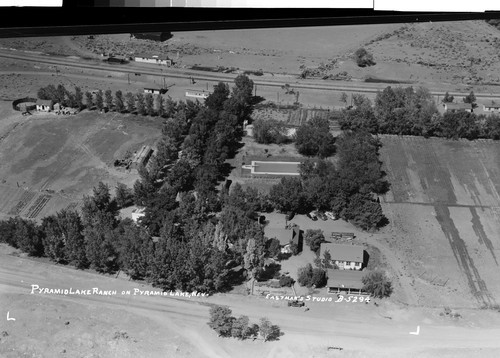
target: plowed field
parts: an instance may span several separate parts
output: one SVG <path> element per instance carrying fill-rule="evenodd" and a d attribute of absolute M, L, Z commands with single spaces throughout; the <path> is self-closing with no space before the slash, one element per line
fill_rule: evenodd
<path fill-rule="evenodd" d="M 385 197 L 383 208 L 391 223 L 385 230 L 393 236 L 389 244 L 405 264 L 413 286 L 418 294 L 420 303 L 463 306 L 492 306 L 500 302 L 499 260 L 500 234 L 500 143 L 486 140 L 474 141 L 453 141 L 431 138 L 383 136 L 381 155 L 392 189 Z"/>

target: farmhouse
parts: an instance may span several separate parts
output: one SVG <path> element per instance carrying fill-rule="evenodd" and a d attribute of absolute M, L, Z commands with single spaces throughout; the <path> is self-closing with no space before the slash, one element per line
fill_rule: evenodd
<path fill-rule="evenodd" d="M 483 103 L 483 110 L 484 112 L 495 113 L 500 113 L 500 102 L 497 102 L 493 100 L 486 102 Z"/>
<path fill-rule="evenodd" d="M 36 110 L 38 111 L 49 112 L 52 108 L 52 101 L 50 100 L 44 100 L 38 99 L 36 103 Z"/>
<path fill-rule="evenodd" d="M 444 103 L 444 107 L 446 112 L 456 112 L 460 111 L 473 112 L 473 109 L 472 104 L 468 103 Z"/>
<path fill-rule="evenodd" d="M 185 96 L 188 97 L 195 98 L 206 99 L 211 93 L 210 91 L 193 89 L 187 89 L 186 92 Z"/>
<path fill-rule="evenodd" d="M 329 269 L 327 272 L 328 281 L 327 282 L 327 292 L 335 294 L 344 291 L 348 294 L 360 294 L 364 293 L 363 288 L 362 277 L 364 276 L 364 272 L 360 271 L 343 271 L 339 270 Z"/>
<path fill-rule="evenodd" d="M 141 166 L 146 166 L 150 158 L 153 153 L 153 149 L 149 146 L 144 145 L 139 151 L 137 151 L 132 160 L 131 167 L 133 169 L 137 169 Z"/>
<path fill-rule="evenodd" d="M 322 243 L 320 247 L 320 257 L 323 258 L 326 251 L 330 254 L 331 264 L 335 264 L 340 270 L 361 270 L 363 265 L 364 259 L 364 250 L 362 246 L 330 243 Z"/>
<path fill-rule="evenodd" d="M 152 55 L 146 54 L 136 54 L 133 59 L 137 62 L 148 63 L 162 65 L 171 66 L 172 64 L 172 60 L 167 56 Z"/>
<path fill-rule="evenodd" d="M 144 88 L 144 93 L 159 94 L 157 95 L 162 94 L 163 90 L 159 88 Z"/>

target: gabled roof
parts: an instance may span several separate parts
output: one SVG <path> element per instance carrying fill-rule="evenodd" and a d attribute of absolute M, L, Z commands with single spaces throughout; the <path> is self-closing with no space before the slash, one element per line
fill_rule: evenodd
<path fill-rule="evenodd" d="M 456 109 L 454 110 L 461 109 L 472 109 L 472 105 L 469 103 L 445 103 L 446 108 L 449 109 Z"/>
<path fill-rule="evenodd" d="M 332 260 L 345 261 L 363 262 L 364 253 L 364 249 L 362 246 L 330 243 L 322 243 L 320 247 L 320 258 L 323 258 L 324 252 L 328 250 L 330 254 Z"/>
<path fill-rule="evenodd" d="M 335 287 L 349 289 L 358 289 L 358 290 L 363 288 L 362 278 L 366 272 L 361 271 L 351 270 L 340 270 L 328 269 L 327 272 L 328 279 L 327 283 L 327 287 Z"/>
<path fill-rule="evenodd" d="M 37 105 L 42 105 L 49 106 L 53 103 L 52 102 L 51 100 L 47 100 L 37 99 L 36 104 Z"/>
<path fill-rule="evenodd" d="M 485 107 L 496 108 L 500 108 L 500 102 L 497 102 L 493 100 L 489 101 L 487 101 L 482 103 Z"/>

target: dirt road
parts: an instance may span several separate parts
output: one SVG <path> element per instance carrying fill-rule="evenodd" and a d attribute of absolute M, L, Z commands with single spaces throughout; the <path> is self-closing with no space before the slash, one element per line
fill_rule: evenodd
<path fill-rule="evenodd" d="M 77 319 L 82 309 L 77 312 L 71 309 L 72 305 L 81 305 L 86 311 L 98 308 L 107 312 L 120 312 L 121 321 L 131 317 L 140 317 L 166 329 L 170 329 L 194 347 L 193 356 L 218 357 L 288 356 L 301 357 L 313 347 L 318 351 L 318 357 L 325 356 L 327 346 L 340 346 L 355 356 L 407 356 L 439 349 L 456 352 L 455 357 L 463 356 L 457 348 L 465 349 L 468 357 L 482 349 L 490 349 L 500 355 L 499 327 L 500 315 L 491 317 L 489 322 L 481 312 L 464 313 L 464 321 L 459 324 L 443 320 L 434 312 L 415 309 L 409 310 L 389 305 L 376 307 L 371 304 L 331 303 L 318 302 L 308 303 L 310 310 L 306 312 L 299 309 L 288 308 L 281 302 L 234 295 L 218 295 L 206 298 L 197 297 L 183 298 L 134 295 L 134 289 L 144 290 L 157 290 L 134 282 L 111 278 L 9 255 L 0 254 L 0 300 L 2 309 L 0 331 L 9 331 L 9 336 L 1 339 L 0 353 L 7 348 L 16 349 L 15 343 L 22 340 L 22 335 L 28 334 L 34 342 L 34 347 L 42 347 L 42 343 L 35 334 L 44 324 L 45 317 L 54 308 L 69 321 Z M 236 316 L 243 314 L 248 315 L 253 323 L 265 315 L 274 323 L 280 326 L 284 334 L 278 342 L 243 342 L 218 338 L 206 325 L 210 303 L 228 305 Z M 32 290 L 32 284 L 44 288 L 86 290 L 96 287 L 100 290 L 116 290 L 118 294 L 109 296 L 95 295 L 68 295 L 40 294 Z M 408 333 L 416 329 L 417 325 L 422 326 L 419 337 Z M 5 321 L 7 310 L 17 321 Z M 131 326 L 123 326 L 116 322 L 118 329 L 133 330 Z M 131 290 L 131 295 L 122 295 L 121 291 Z M 90 327 L 82 327 L 82 331 L 95 329 Z M 31 319 L 33 315 L 40 317 L 39 321 Z M 43 356 L 44 350 L 38 352 L 39 356 Z M 143 337 L 145 346 L 148 338 Z"/>

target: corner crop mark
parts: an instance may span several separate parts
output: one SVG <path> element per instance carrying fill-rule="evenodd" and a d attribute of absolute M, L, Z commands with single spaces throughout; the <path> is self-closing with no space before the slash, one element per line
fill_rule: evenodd
<path fill-rule="evenodd" d="M 466 276 L 470 290 L 479 303 L 485 305 L 497 304 L 488 289 L 484 281 L 480 276 L 478 271 L 474 263 L 467 250 L 466 244 L 460 236 L 457 228 L 451 218 L 449 208 L 443 205 L 437 205 L 434 207 L 436 214 L 436 218 L 440 225 L 442 230 L 449 242 L 459 266 Z"/>

